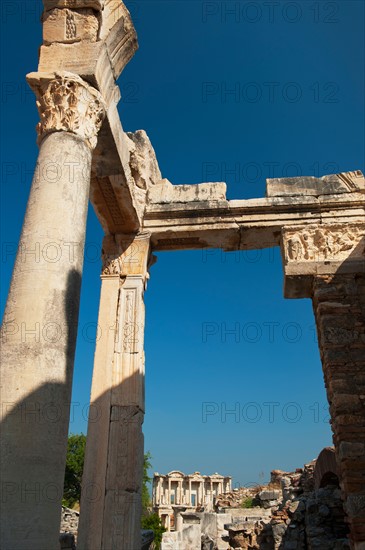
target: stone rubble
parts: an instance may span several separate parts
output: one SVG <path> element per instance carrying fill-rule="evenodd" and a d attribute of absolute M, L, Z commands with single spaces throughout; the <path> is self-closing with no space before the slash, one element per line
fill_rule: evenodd
<path fill-rule="evenodd" d="M 182 530 L 165 533 L 163 537 L 162 550 L 347 550 L 351 547 L 348 538 L 348 531 L 339 487 L 334 484 L 328 484 L 322 487 L 315 486 L 315 472 L 316 460 L 293 472 L 272 470 L 270 484 L 247 488 L 243 487 L 217 496 L 215 503 L 215 512 L 181 513 L 183 524 Z M 77 535 L 79 512 L 62 506 L 60 545 L 61 550 L 76 550 Z M 152 533 L 145 531 L 142 546 L 145 550 L 149 548 Z M 330 448 L 324 451 L 334 451 Z"/>
<path fill-rule="evenodd" d="M 272 471 L 270 485 L 256 489 L 240 489 L 229 494 L 219 496 L 217 500 L 218 509 L 223 504 L 228 505 L 233 513 L 232 505 L 238 507 L 240 498 L 244 500 L 250 492 L 253 499 L 252 504 L 260 504 L 251 509 L 242 509 L 241 517 L 237 514 L 232 514 L 232 523 L 225 526 L 229 532 L 229 550 L 342 550 L 349 549 L 350 545 L 347 537 L 349 531 L 345 519 L 340 489 L 335 485 L 329 485 L 315 489 L 314 480 L 314 471 L 316 460 L 293 472 Z M 265 515 L 269 510 L 270 516 Z"/>

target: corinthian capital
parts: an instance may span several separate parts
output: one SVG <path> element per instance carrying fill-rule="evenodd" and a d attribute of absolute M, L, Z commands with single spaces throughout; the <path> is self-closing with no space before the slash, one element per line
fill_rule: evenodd
<path fill-rule="evenodd" d="M 96 146 L 98 133 L 105 115 L 104 103 L 101 95 L 96 89 L 89 85 L 78 76 L 67 72 L 60 72 L 56 73 L 30 73 L 27 77 L 27 81 L 37 96 L 37 105 L 40 116 L 40 121 L 37 127 L 39 142 L 49 133 L 60 131 L 70 132 L 84 139 L 92 149 Z"/>
<path fill-rule="evenodd" d="M 148 270 L 153 265 L 155 258 L 151 253 L 150 236 L 150 232 L 141 232 L 140 234 L 134 235 L 124 235 L 106 236 L 103 241 L 102 266 L 102 276 L 113 276 L 118 275 L 122 277 L 141 277 L 148 280 Z"/>

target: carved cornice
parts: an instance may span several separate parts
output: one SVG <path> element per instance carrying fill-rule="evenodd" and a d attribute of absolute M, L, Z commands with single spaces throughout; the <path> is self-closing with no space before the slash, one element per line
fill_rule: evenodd
<path fill-rule="evenodd" d="M 96 146 L 98 133 L 105 115 L 105 108 L 101 94 L 78 76 L 67 72 L 57 73 L 30 73 L 27 77 L 27 81 L 37 96 L 37 105 L 41 120 L 37 127 L 39 142 L 49 133 L 60 131 L 70 132 L 84 139 L 92 149 Z"/>

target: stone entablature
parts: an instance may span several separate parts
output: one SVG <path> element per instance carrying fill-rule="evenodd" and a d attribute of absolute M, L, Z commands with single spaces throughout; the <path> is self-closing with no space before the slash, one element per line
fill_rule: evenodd
<path fill-rule="evenodd" d="M 179 471 L 173 471 L 165 475 L 154 474 L 153 482 L 152 501 L 154 509 L 163 519 L 165 526 L 169 529 L 171 525 L 170 517 L 176 508 L 183 508 L 187 511 L 195 511 L 202 508 L 207 511 L 213 510 L 214 500 L 217 495 L 231 491 L 232 483 L 232 478 L 229 476 L 224 476 L 217 473 L 210 475 L 201 475 L 199 471 L 189 475 L 186 475 Z"/>

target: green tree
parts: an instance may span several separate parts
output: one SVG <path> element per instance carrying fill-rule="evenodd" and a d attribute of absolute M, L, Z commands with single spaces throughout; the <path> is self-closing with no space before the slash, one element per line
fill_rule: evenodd
<path fill-rule="evenodd" d="M 163 534 L 166 530 L 162 525 L 161 519 L 157 513 L 154 513 L 142 516 L 142 520 L 141 524 L 143 529 L 150 529 L 154 531 L 154 549 L 159 550 L 161 543 Z"/>
<path fill-rule="evenodd" d="M 153 513 L 151 510 L 152 505 L 149 490 L 149 483 L 153 480 L 148 474 L 148 470 L 152 467 L 151 461 L 152 457 L 150 452 L 146 452 L 144 456 L 143 474 L 142 495 L 142 512 L 141 525 L 142 529 L 146 529 L 153 530 L 154 534 L 154 540 L 153 547 L 155 550 L 159 550 L 161 543 L 163 533 L 167 530 L 163 527 L 161 519 L 157 513 Z"/>
<path fill-rule="evenodd" d="M 84 463 L 86 440 L 86 436 L 83 434 L 70 434 L 68 438 L 68 443 L 65 474 L 64 487 L 63 504 L 68 507 L 72 508 L 75 504 L 80 502 L 81 494 L 81 483 Z"/>
<path fill-rule="evenodd" d="M 81 494 L 81 485 L 85 454 L 86 438 L 85 434 L 69 434 L 68 441 L 65 475 L 63 501 L 63 505 L 71 508 L 80 502 Z M 148 514 L 151 504 L 149 489 L 149 483 L 152 481 L 147 472 L 151 467 L 151 455 L 148 451 L 144 456 L 142 493 L 142 505 L 143 515 Z"/>
<path fill-rule="evenodd" d="M 143 515 L 147 514 L 148 510 L 151 506 L 151 502 L 149 490 L 149 484 L 152 480 L 148 474 L 148 470 L 152 467 L 151 460 L 152 457 L 149 451 L 144 456 L 143 473 L 142 496 L 142 511 Z"/>

